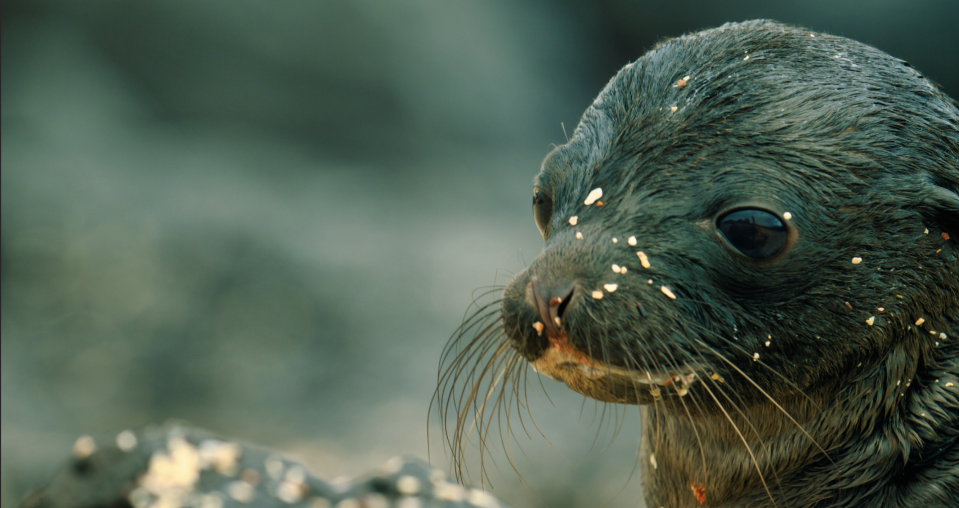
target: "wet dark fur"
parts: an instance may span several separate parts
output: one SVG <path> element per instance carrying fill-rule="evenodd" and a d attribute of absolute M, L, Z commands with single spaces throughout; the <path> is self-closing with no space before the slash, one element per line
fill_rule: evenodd
<path fill-rule="evenodd" d="M 957 105 L 906 63 L 858 42 L 764 21 L 734 24 L 665 41 L 617 74 L 585 113 L 571 140 L 547 155 L 535 184 L 552 195 L 554 206 L 542 253 L 503 290 L 502 299 L 474 313 L 448 347 L 441 373 L 440 403 L 459 420 L 450 437 L 455 456 L 461 457 L 471 429 L 485 446 L 494 413 L 518 413 L 530 363 L 543 356 L 550 334 L 537 335 L 532 323 L 542 320 L 531 292 L 572 286 L 575 290 L 562 319 L 562 338 L 592 360 L 641 372 L 668 372 L 695 365 L 698 378 L 684 398 L 668 387 L 655 399 L 646 387 L 611 379 L 564 378 L 573 389 L 604 401 L 645 404 L 643 459 L 654 452 L 659 467 L 646 466 L 645 489 L 648 507 L 699 507 L 691 485 L 703 487 L 706 506 L 807 506 L 826 507 L 959 506 L 959 260 L 959 113 Z M 792 214 L 793 247 L 766 263 L 747 260 L 723 242 L 715 227 L 718 214 L 743 203 Z M 582 204 L 590 189 L 603 188 L 602 206 Z M 589 293 L 613 282 L 619 288 L 596 301 Z M 640 267 L 638 249 L 649 255 L 650 269 Z M 613 263 L 629 267 L 623 276 L 610 270 Z M 673 301 L 659 290 L 664 284 L 678 297 Z M 686 86 L 673 86 L 688 75 Z"/>

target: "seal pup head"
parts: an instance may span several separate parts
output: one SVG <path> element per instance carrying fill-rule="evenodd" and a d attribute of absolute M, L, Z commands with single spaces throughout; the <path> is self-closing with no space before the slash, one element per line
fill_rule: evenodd
<path fill-rule="evenodd" d="M 504 291 L 502 307 L 505 333 L 513 347 L 538 370 L 593 398 L 614 402 L 648 403 L 701 390 L 703 376 L 732 383 L 739 397 L 765 398 L 755 384 L 774 397 L 843 384 L 859 370 L 884 359 L 902 337 L 902 329 L 955 311 L 957 282 L 956 247 L 958 197 L 959 119 L 953 103 L 907 64 L 870 47 L 846 39 L 815 34 L 769 22 L 735 24 L 666 41 L 616 75 L 587 110 L 570 141 L 549 153 L 533 185 L 533 214 L 546 243 L 543 251 Z"/>
<path fill-rule="evenodd" d="M 851 384 L 866 379 L 885 397 L 896 379 L 911 379 L 926 369 L 955 369 L 959 328 L 959 249 L 959 112 L 957 105 L 906 63 L 861 43 L 766 21 L 738 23 L 665 41 L 618 73 L 585 112 L 572 138 L 548 154 L 533 184 L 533 216 L 546 244 L 541 254 L 504 288 L 501 299 L 476 311 L 452 339 L 443 360 L 438 393 L 456 400 L 459 426 L 452 441 L 455 455 L 465 436 L 461 427 L 492 420 L 486 403 L 507 404 L 519 391 L 505 392 L 508 381 L 523 380 L 526 364 L 590 397 L 603 401 L 654 405 L 661 413 L 706 418 L 721 413 L 732 424 L 737 415 L 761 435 L 763 423 L 749 417 L 768 409 L 785 413 L 782 406 L 812 410 Z M 884 412 L 896 406 L 896 391 Z"/>

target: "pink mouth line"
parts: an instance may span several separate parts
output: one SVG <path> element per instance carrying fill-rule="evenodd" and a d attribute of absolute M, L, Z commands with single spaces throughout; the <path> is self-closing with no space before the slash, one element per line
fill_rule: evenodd
<path fill-rule="evenodd" d="M 594 380 L 606 377 L 617 377 L 631 382 L 654 386 L 666 386 L 675 385 L 684 395 L 686 390 L 697 378 L 695 367 L 687 367 L 675 372 L 659 372 L 639 371 L 605 364 L 595 360 L 574 348 L 569 342 L 568 337 L 564 334 L 559 336 L 550 335 L 550 347 L 546 349 L 541 357 L 530 363 L 534 370 L 558 381 L 564 381 L 571 376 L 583 377 Z"/>

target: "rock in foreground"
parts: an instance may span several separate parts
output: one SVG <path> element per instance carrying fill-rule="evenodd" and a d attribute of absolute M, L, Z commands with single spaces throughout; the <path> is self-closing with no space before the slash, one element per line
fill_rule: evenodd
<path fill-rule="evenodd" d="M 125 431 L 109 438 L 80 437 L 74 445 L 71 457 L 48 486 L 27 496 L 21 504 L 21 508 L 225 508 L 232 507 L 385 508 L 468 507 L 489 508 L 506 507 L 486 492 L 447 482 L 443 473 L 416 459 L 393 458 L 369 476 L 351 481 L 329 482 L 314 477 L 300 464 L 283 459 L 274 451 L 231 441 L 203 430 L 176 425 L 148 428 L 137 432 Z"/>

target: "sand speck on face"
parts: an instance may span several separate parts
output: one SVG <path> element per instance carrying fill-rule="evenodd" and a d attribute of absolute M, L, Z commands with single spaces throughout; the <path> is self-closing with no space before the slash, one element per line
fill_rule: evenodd
<path fill-rule="evenodd" d="M 588 206 L 594 203 L 602 197 L 603 193 L 601 188 L 595 188 L 590 192 L 584 202 L 584 204 Z"/>
<path fill-rule="evenodd" d="M 645 269 L 649 269 L 651 265 L 647 255 L 642 251 L 640 251 L 636 253 L 638 258 L 640 259 L 641 264 Z"/>

